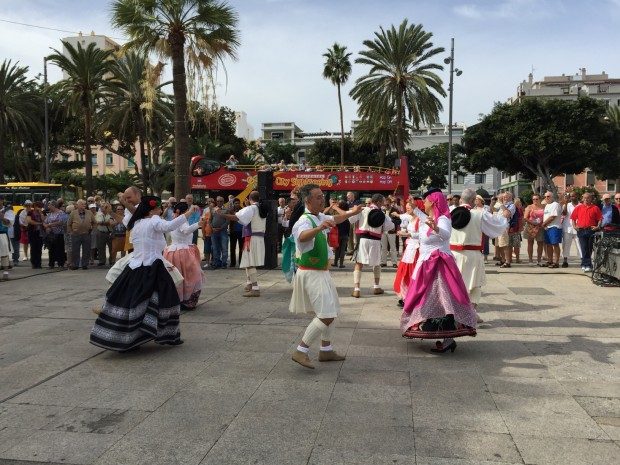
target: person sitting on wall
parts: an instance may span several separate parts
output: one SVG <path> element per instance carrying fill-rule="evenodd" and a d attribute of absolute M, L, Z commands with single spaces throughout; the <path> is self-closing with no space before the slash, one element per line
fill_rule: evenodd
<path fill-rule="evenodd" d="M 228 159 L 227 158 L 226 165 L 229 170 L 236 170 L 236 167 L 239 162 L 238 161 L 234 155 L 232 153 Z"/>

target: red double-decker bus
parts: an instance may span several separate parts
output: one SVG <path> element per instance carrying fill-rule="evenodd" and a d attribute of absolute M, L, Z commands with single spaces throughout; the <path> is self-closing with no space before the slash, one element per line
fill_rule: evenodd
<path fill-rule="evenodd" d="M 311 183 L 319 185 L 323 191 L 341 192 L 354 191 L 359 193 L 361 198 L 377 193 L 405 198 L 409 195 L 408 161 L 406 157 L 401 157 L 399 169 L 390 169 L 368 166 L 331 166 L 317 167 L 312 170 L 291 170 L 285 171 L 273 170 L 273 189 L 277 192 L 288 193 L 297 187 Z M 194 156 L 191 161 L 190 174 L 191 189 L 197 201 L 203 201 L 206 196 L 225 195 L 232 194 L 242 199 L 246 197 L 252 190 L 256 189 L 258 167 L 239 165 L 233 168 L 216 161 L 208 159 L 202 156 Z"/>

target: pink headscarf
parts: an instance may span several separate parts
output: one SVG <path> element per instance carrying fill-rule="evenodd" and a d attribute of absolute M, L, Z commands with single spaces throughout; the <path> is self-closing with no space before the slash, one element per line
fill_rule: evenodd
<path fill-rule="evenodd" d="M 440 216 L 444 216 L 450 219 L 451 217 L 449 208 L 446 200 L 442 192 L 435 192 L 425 197 L 432 202 L 433 206 L 434 219 L 436 223 Z M 430 228 L 427 234 L 429 237 L 432 231 Z"/>

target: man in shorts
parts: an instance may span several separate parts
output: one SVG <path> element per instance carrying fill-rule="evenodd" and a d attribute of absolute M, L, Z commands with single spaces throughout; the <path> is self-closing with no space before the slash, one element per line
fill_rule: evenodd
<path fill-rule="evenodd" d="M 554 194 L 548 191 L 545 195 L 546 204 L 544 210 L 542 227 L 544 228 L 544 239 L 546 247 L 547 257 L 547 266 L 550 268 L 559 268 L 560 252 L 560 245 L 562 241 L 563 232 L 561 224 L 562 214 L 562 207 L 555 199 Z"/>

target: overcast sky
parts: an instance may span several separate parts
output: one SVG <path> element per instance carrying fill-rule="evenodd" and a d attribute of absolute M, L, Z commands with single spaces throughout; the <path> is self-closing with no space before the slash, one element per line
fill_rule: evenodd
<path fill-rule="evenodd" d="M 227 62 L 228 79 L 226 83 L 222 72 L 217 92 L 219 104 L 246 111 L 258 137 L 261 122 L 295 121 L 304 131 L 339 130 L 336 88 L 322 78 L 323 52 L 336 41 L 348 47 L 354 58 L 363 47 L 362 41 L 371 39 L 380 26 L 398 25 L 405 17 L 433 33 L 433 44 L 447 48 L 439 61 L 449 54 L 450 38 L 455 37 L 455 64 L 464 74 L 455 79 L 454 120 L 468 124 L 476 123 L 480 113 L 488 113 L 495 101 L 503 101 L 515 94 L 517 85 L 534 69 L 534 79 L 541 79 L 544 75 L 576 74 L 582 66 L 590 73 L 606 72 L 612 77 L 620 78 L 620 61 L 618 57 L 620 0 L 595 0 L 586 2 L 569 0 L 230 0 L 239 13 L 242 44 L 238 62 Z M 0 0 L 0 19 L 71 31 L 109 35 L 122 43 L 123 33 L 110 27 L 110 0 Z M 49 53 L 49 47 L 61 48 L 60 39 L 73 34 L 0 22 L 0 59 L 10 59 L 29 66 L 32 77 L 42 71 L 43 56 Z M 356 78 L 365 72 L 364 66 L 353 64 L 353 76 L 344 88 L 343 99 L 346 129 L 356 116 L 356 105 L 347 95 Z M 50 81 L 59 80 L 60 72 L 50 65 Z M 448 103 L 446 97 L 441 121 L 448 122 Z M 447 89 L 448 72 L 441 73 Z"/>

